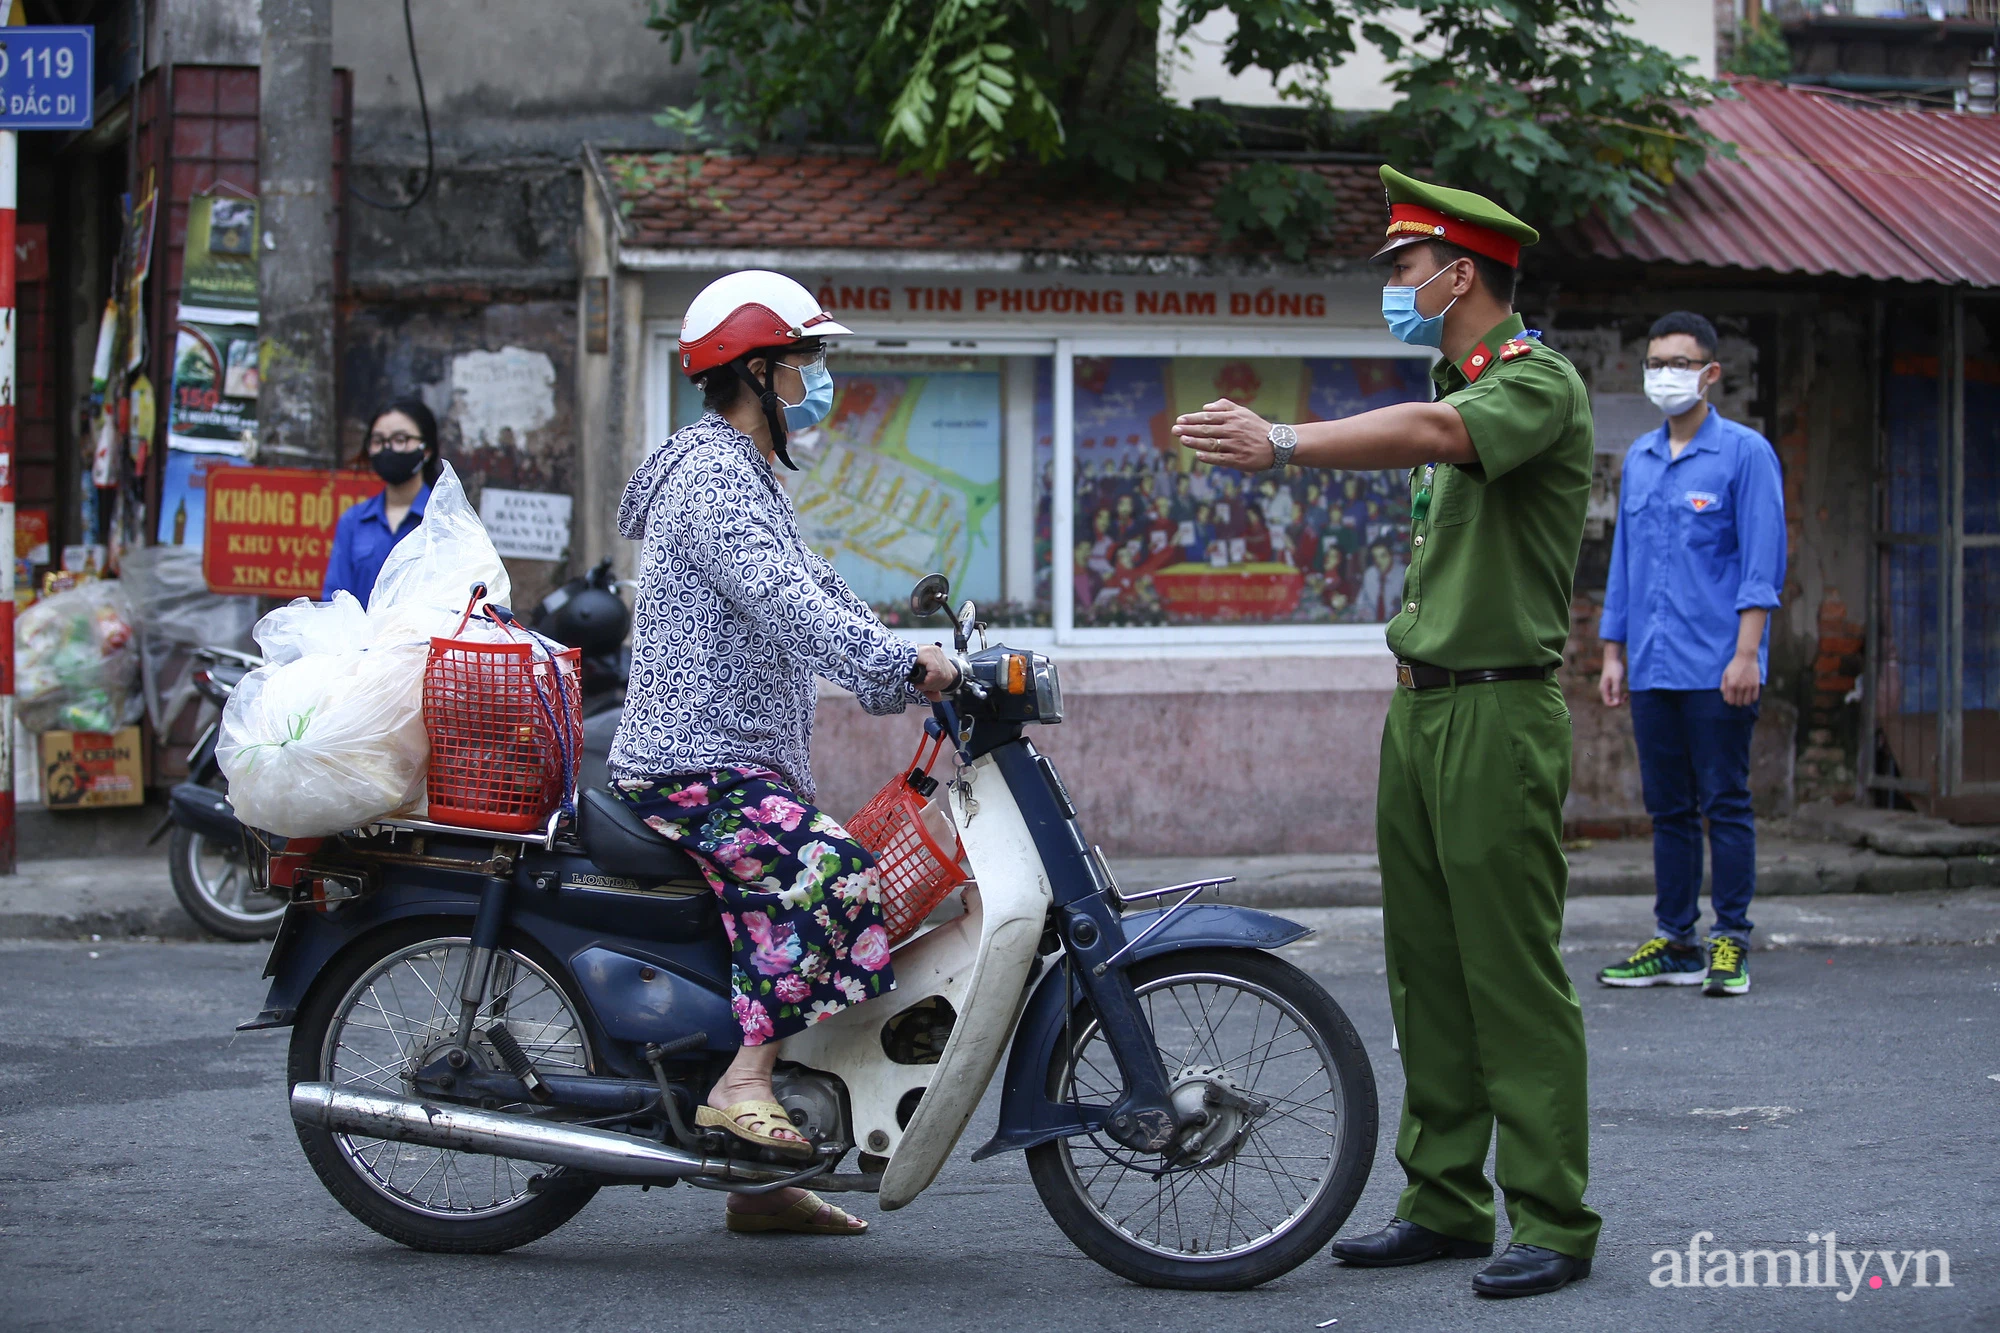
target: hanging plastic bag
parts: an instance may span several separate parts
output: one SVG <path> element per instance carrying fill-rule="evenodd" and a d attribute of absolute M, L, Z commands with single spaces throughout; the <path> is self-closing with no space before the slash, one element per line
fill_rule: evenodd
<path fill-rule="evenodd" d="M 38 733 L 51 730 L 113 731 L 124 725 L 138 669 L 138 650 L 131 607 L 120 583 L 103 579 L 42 599 L 21 613 L 15 625 L 17 715 L 28 730 Z"/>
<path fill-rule="evenodd" d="M 370 593 L 369 614 L 380 626 L 389 616 L 419 608 L 444 617 L 443 627 L 425 630 L 423 637 L 449 633 L 464 611 L 469 588 L 478 583 L 487 585 L 486 601 L 505 607 L 511 603 L 511 584 L 506 569 L 451 467 L 446 463 L 434 487 L 419 528 L 391 550 Z"/>

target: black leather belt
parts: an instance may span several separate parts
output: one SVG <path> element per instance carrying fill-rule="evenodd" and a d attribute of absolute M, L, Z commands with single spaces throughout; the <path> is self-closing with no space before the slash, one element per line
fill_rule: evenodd
<path fill-rule="evenodd" d="M 1398 659 L 1397 684 L 1405 689 L 1422 690 L 1494 682 L 1546 679 L 1553 671 L 1553 667 L 1530 667 L 1453 671 L 1449 669 Z"/>

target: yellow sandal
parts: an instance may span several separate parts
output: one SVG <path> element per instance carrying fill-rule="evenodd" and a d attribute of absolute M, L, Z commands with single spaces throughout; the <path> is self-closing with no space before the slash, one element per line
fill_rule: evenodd
<path fill-rule="evenodd" d="M 785 1139 L 775 1137 L 771 1131 L 780 1127 L 796 1134 L 788 1114 L 781 1105 L 771 1101 L 744 1101 L 719 1110 L 706 1105 L 696 1108 L 696 1126 L 720 1128 L 749 1143 L 803 1159 L 813 1157 L 813 1146 L 799 1138 Z M 747 1124 L 738 1117 L 748 1117 Z"/>
<path fill-rule="evenodd" d="M 867 1223 L 824 1201 L 809 1190 L 802 1197 L 786 1208 L 774 1214 L 756 1214 L 727 1209 L 726 1226 L 729 1231 L 742 1233 L 771 1232 L 823 1235 L 858 1235 L 867 1232 Z M 821 1222 L 819 1218 L 822 1209 L 829 1213 L 829 1221 Z M 860 1221 L 859 1227 L 849 1224 Z"/>

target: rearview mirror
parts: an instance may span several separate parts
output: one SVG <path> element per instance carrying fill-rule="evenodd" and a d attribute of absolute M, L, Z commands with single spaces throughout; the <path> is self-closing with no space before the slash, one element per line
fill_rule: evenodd
<path fill-rule="evenodd" d="M 949 611 L 950 586 L 948 576 L 935 572 L 926 575 L 916 583 L 912 591 L 909 603 L 912 614 L 921 619 Z"/>

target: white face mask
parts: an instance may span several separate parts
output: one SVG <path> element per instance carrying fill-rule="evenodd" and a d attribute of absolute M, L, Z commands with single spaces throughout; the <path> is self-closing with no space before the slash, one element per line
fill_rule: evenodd
<path fill-rule="evenodd" d="M 1645 370 L 1644 375 L 1644 395 L 1668 417 L 1676 417 L 1690 410 L 1703 396 L 1701 380 L 1705 368 L 1692 368 L 1685 369 L 1662 368 Z"/>

